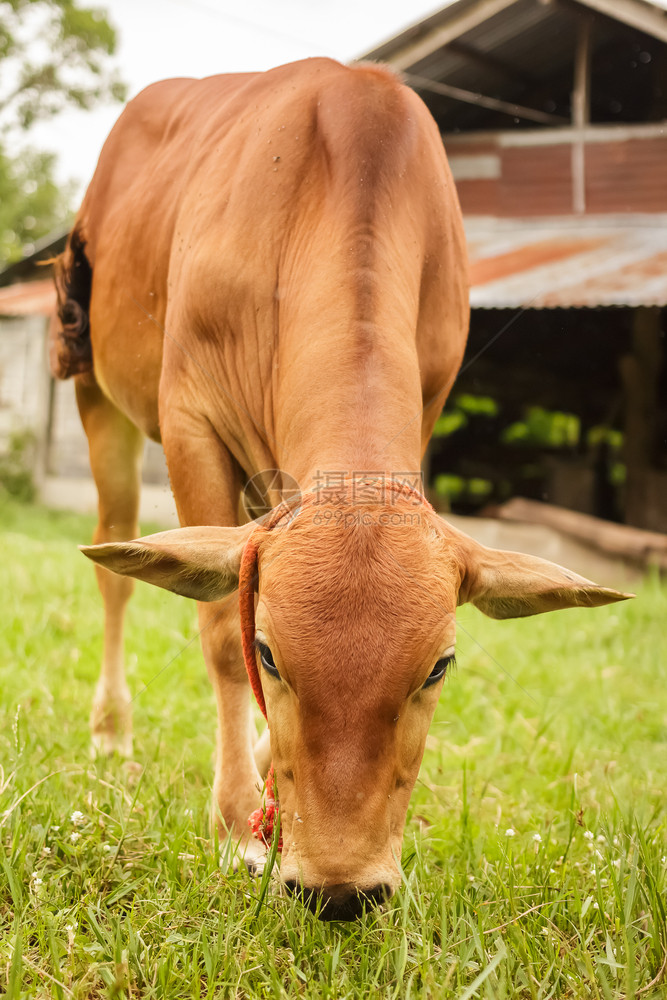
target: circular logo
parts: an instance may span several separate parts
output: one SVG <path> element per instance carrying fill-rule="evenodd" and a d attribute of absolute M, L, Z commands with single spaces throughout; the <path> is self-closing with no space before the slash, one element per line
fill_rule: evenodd
<path fill-rule="evenodd" d="M 242 493 L 243 506 L 250 519 L 254 520 L 266 515 L 282 502 L 289 502 L 297 499 L 301 492 L 298 482 L 290 474 L 278 469 L 269 469 L 255 474 L 246 483 Z"/>

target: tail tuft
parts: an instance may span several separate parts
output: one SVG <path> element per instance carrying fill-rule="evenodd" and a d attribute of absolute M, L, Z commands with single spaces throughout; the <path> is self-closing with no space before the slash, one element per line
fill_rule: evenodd
<path fill-rule="evenodd" d="M 51 372 L 55 378 L 63 379 L 92 370 L 93 364 L 90 334 L 89 311 L 92 281 L 92 269 L 85 253 L 85 242 L 79 230 L 75 229 L 70 235 L 65 251 L 54 260 L 54 277 L 58 301 L 57 312 L 61 328 L 53 327 L 49 346 Z"/>

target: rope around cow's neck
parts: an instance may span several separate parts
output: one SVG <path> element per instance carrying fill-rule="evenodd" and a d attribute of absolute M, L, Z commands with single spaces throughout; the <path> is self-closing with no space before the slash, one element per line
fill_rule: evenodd
<path fill-rule="evenodd" d="M 296 501 L 281 504 L 272 511 L 264 524 L 258 524 L 246 543 L 242 553 L 239 576 L 239 602 L 243 656 L 250 684 L 258 705 L 268 724 L 266 705 L 257 663 L 255 644 L 255 593 L 258 583 L 258 557 L 259 545 L 263 534 L 271 530 L 290 514 L 294 517 L 307 505 L 315 503 L 328 503 L 357 489 L 377 489 L 416 498 L 421 504 L 433 509 L 423 494 L 405 482 L 391 479 L 381 481 L 350 479 L 332 487 L 301 494 Z M 272 843 L 279 806 L 275 791 L 274 767 L 272 763 L 266 779 L 264 805 L 252 812 L 248 820 L 254 836 L 268 847 Z M 282 835 L 276 849 L 282 851 Z"/>

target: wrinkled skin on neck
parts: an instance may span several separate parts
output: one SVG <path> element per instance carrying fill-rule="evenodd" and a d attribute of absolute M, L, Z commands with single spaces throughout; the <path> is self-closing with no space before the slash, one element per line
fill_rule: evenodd
<path fill-rule="evenodd" d="M 287 528 L 266 534 L 259 557 L 259 598 L 256 611 L 257 638 L 270 648 L 281 679 L 269 675 L 257 658 L 268 713 L 273 761 L 279 792 L 284 843 L 280 878 L 341 895 L 352 886 L 361 891 L 382 885 L 391 891 L 396 885 L 405 817 L 442 682 L 422 688 L 438 659 L 454 650 L 456 597 L 461 576 L 454 556 L 447 559 L 434 515 L 424 507 L 371 504 L 324 523 L 317 508 L 302 512 Z"/>

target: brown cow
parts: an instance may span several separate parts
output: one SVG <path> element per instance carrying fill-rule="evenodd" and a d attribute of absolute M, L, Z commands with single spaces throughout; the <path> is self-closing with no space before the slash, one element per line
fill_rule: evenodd
<path fill-rule="evenodd" d="M 270 746 L 280 794 L 284 848 L 280 878 L 290 886 L 322 893 L 326 916 L 348 916 L 395 888 L 407 804 L 421 761 L 427 731 L 455 646 L 455 605 L 469 600 L 493 617 L 521 616 L 573 605 L 602 605 L 625 597 L 536 558 L 486 549 L 445 524 L 411 491 L 382 485 L 419 475 L 421 456 L 463 356 L 468 324 L 466 254 L 459 207 L 438 130 L 421 100 L 386 69 L 311 59 L 264 73 L 161 82 L 131 101 L 108 138 L 57 272 L 62 330 L 51 347 L 55 373 L 73 375 L 100 501 L 96 545 L 83 550 L 95 560 L 106 613 L 104 658 L 91 719 L 97 747 L 130 751 L 130 698 L 123 674 L 122 624 L 132 583 L 121 573 L 198 599 L 204 654 L 217 699 L 219 723 L 213 807 L 221 828 L 238 838 L 247 860 L 261 861 L 261 847 L 249 838 L 247 815 L 258 805 L 266 752 L 253 750 L 254 728 L 234 597 L 245 542 L 257 539 L 256 655 L 270 724 Z M 163 443 L 182 528 L 135 541 L 143 434 Z M 306 499 L 269 531 L 238 522 L 239 496 L 247 477 L 270 467 L 282 469 L 301 485 Z"/>

